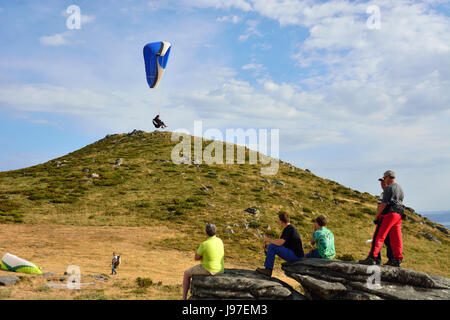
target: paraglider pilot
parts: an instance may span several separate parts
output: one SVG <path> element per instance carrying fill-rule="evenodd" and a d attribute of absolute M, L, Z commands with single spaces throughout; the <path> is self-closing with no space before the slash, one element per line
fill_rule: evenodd
<path fill-rule="evenodd" d="M 158 115 L 152 120 L 154 121 L 152 121 L 154 125 L 156 128 L 160 128 L 161 127 L 163 129 L 167 127 L 163 121 L 159 118 L 159 115 Z"/>

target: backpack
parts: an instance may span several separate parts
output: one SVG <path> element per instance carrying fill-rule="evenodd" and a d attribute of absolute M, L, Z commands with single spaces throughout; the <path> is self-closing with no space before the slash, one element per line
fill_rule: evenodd
<path fill-rule="evenodd" d="M 120 255 L 118 255 L 116 260 L 114 261 L 113 262 L 114 267 L 117 268 L 119 266 L 120 262 Z"/>

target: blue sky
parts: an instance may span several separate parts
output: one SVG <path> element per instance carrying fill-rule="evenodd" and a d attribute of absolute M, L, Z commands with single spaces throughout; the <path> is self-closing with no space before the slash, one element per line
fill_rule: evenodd
<path fill-rule="evenodd" d="M 376 194 L 380 192 L 377 179 L 387 168 L 396 171 L 406 194 L 405 203 L 417 210 L 445 210 L 450 208 L 450 35 L 450 5 L 448 1 L 317 1 L 281 0 L 63 1 L 0 1 L 0 170 L 10 170 L 41 163 L 78 149 L 111 133 L 128 132 L 136 128 L 150 131 L 152 118 L 160 107 L 162 117 L 171 129 L 182 128 L 192 129 L 194 120 L 203 120 L 204 128 L 280 128 L 280 158 L 356 189 Z M 145 79 L 142 49 L 147 42 L 168 40 L 174 45 L 165 78 L 157 90 L 148 89 Z M 76 4 L 81 8 L 82 22 L 81 30 L 68 30 L 66 8 Z M 366 11 L 371 4 L 380 7 L 380 29 L 368 29 L 366 22 L 370 15 Z"/>

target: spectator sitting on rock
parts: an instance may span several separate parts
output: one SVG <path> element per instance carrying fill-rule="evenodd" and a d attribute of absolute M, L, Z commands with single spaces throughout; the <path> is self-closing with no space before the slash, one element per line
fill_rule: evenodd
<path fill-rule="evenodd" d="M 216 232 L 216 226 L 213 224 L 206 224 L 206 230 L 207 240 L 201 243 L 195 255 L 195 261 L 201 261 L 201 264 L 195 266 L 185 271 L 183 281 L 183 295 L 182 299 L 186 301 L 190 285 L 191 279 L 193 275 L 215 275 L 224 271 L 224 248 L 222 240 L 215 236 Z"/>
<path fill-rule="evenodd" d="M 279 220 L 283 230 L 280 239 L 275 240 L 265 237 L 264 240 L 266 244 L 268 244 L 264 268 L 257 268 L 256 271 L 264 275 L 271 277 L 276 255 L 289 262 L 299 261 L 303 259 L 304 255 L 301 238 L 297 230 L 290 223 L 290 219 L 288 214 L 284 212 L 279 214 Z"/>
<path fill-rule="evenodd" d="M 312 258 L 333 259 L 335 255 L 334 236 L 330 230 L 326 228 L 327 220 L 325 216 L 320 216 L 316 218 L 314 228 L 315 232 L 313 234 L 313 238 L 311 241 L 311 245 L 315 245 L 318 247 L 312 250 L 306 254 L 306 258 Z"/>

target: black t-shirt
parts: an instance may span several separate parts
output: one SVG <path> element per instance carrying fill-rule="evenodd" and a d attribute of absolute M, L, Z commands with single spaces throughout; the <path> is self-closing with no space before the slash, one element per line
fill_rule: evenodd
<path fill-rule="evenodd" d="M 297 257 L 304 257 L 304 253 L 300 236 L 298 232 L 295 228 L 295 227 L 290 224 L 284 228 L 282 232 L 282 234 L 280 238 L 285 240 L 285 243 L 282 245 L 285 247 L 292 250 Z"/>

